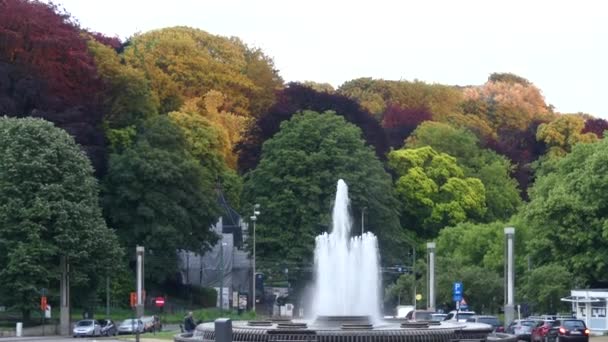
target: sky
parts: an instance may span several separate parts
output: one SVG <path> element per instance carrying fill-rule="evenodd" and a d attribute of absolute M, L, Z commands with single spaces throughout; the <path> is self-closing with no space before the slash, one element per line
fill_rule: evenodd
<path fill-rule="evenodd" d="M 239 0 L 170 0 L 56 0 L 55 2 L 74 16 L 84 28 L 125 39 L 136 33 L 177 25 L 195 27 L 216 35 L 240 37 L 247 45 L 261 48 L 272 59 L 285 81 L 312 81 L 339 86 L 346 81 L 361 77 L 394 80 L 415 80 L 452 85 L 482 85 L 492 72 L 511 72 L 526 78 L 540 88 L 547 102 L 563 113 L 583 112 L 608 119 L 608 102 L 605 83 L 608 78 L 608 3 L 598 0 L 510 0 L 506 1 L 490 0 L 352 0 L 348 1 L 332 0 Z"/>

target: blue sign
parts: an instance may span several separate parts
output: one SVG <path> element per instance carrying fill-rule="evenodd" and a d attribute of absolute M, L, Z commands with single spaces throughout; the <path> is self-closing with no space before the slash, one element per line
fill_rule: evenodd
<path fill-rule="evenodd" d="M 463 284 L 460 282 L 454 282 L 453 285 L 453 301 L 455 302 L 459 302 L 462 300 L 463 290 Z"/>

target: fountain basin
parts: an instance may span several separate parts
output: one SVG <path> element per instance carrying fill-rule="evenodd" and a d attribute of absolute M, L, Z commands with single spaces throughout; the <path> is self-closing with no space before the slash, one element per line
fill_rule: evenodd
<path fill-rule="evenodd" d="M 474 323 L 457 323 L 443 322 L 439 325 L 431 325 L 423 327 L 407 327 L 398 322 L 388 322 L 382 321 L 372 326 L 371 323 L 365 323 L 365 316 L 341 316 L 337 317 L 326 317 L 321 320 L 294 320 L 290 322 L 274 322 L 269 325 L 251 326 L 247 321 L 233 321 L 232 342 L 282 342 L 286 341 L 305 342 L 440 342 L 451 342 L 462 339 L 484 341 L 492 331 L 492 327 L 486 324 Z M 174 341 L 183 342 L 215 342 L 214 322 L 200 324 L 191 336 L 177 335 Z M 356 325 L 363 325 L 357 328 Z"/>

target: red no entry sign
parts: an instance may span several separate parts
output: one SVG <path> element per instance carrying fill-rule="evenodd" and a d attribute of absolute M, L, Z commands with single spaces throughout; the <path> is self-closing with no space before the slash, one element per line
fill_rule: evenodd
<path fill-rule="evenodd" d="M 161 307 L 164 306 L 165 302 L 165 301 L 164 297 L 156 297 L 155 300 L 155 304 L 157 307 Z"/>

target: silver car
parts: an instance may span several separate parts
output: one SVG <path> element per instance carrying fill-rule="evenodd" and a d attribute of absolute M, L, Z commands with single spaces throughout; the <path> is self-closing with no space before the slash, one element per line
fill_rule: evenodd
<path fill-rule="evenodd" d="M 137 332 L 142 333 L 144 332 L 144 325 L 142 321 L 138 319 L 125 319 L 118 327 L 118 333 L 121 334 L 132 334 Z"/>
<path fill-rule="evenodd" d="M 94 320 L 90 319 L 87 319 L 76 322 L 73 331 L 73 337 L 84 336 L 101 336 L 101 326 Z"/>

